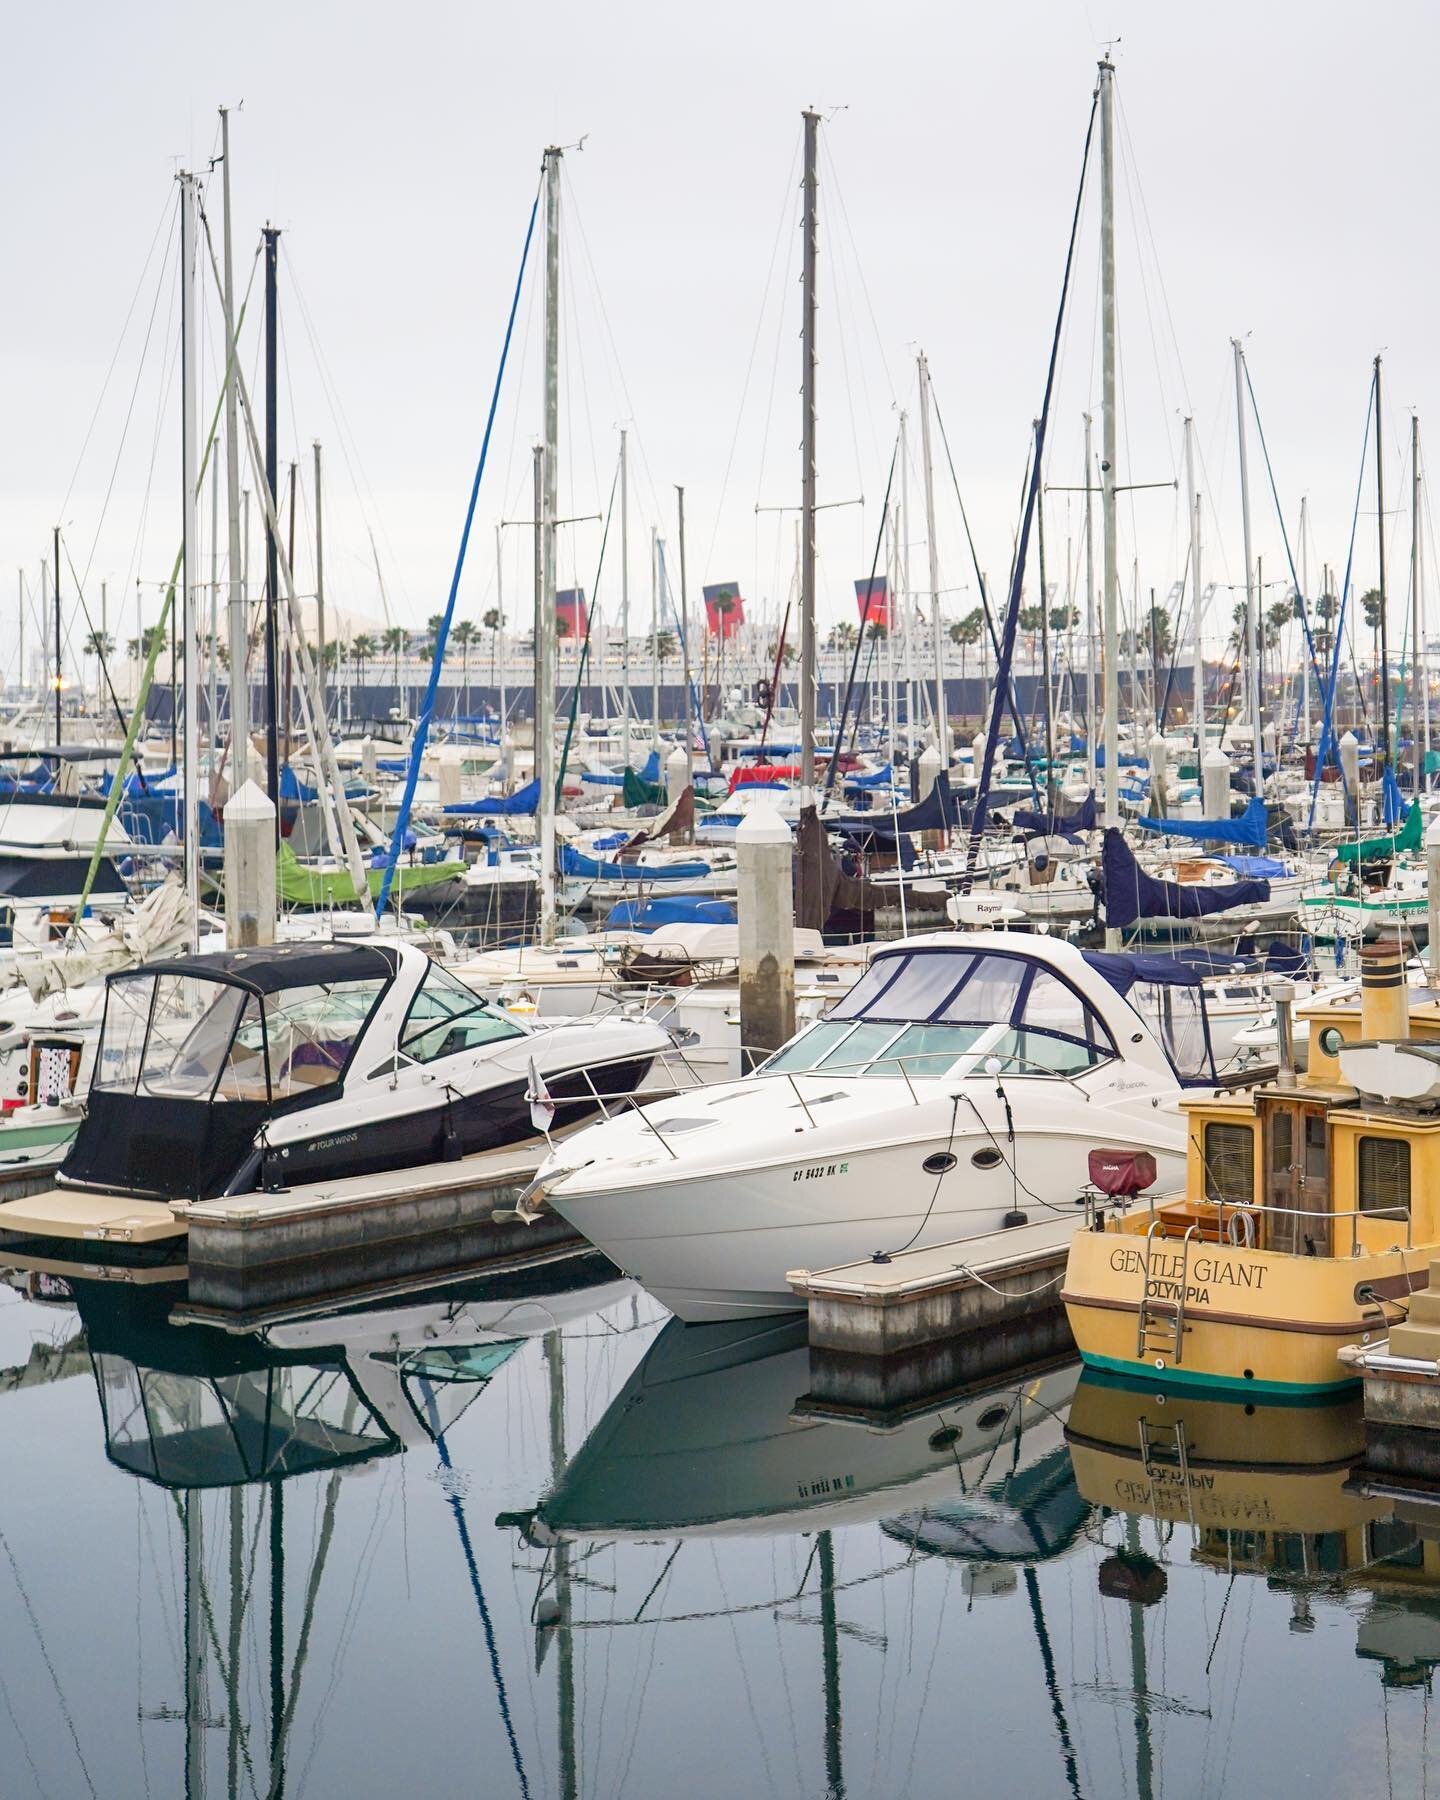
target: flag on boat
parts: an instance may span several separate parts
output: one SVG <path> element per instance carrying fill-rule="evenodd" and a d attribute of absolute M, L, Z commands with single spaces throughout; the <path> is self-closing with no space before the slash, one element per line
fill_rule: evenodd
<path fill-rule="evenodd" d="M 744 621 L 744 603 L 737 581 L 704 586 L 703 591 L 706 613 L 707 631 L 710 636 L 727 639 L 736 633 Z"/>
<path fill-rule="evenodd" d="M 526 1098 L 529 1105 L 531 1121 L 537 1132 L 547 1133 L 555 1118 L 556 1107 L 532 1056 L 528 1061 L 529 1083 Z"/>
<path fill-rule="evenodd" d="M 863 627 L 875 625 L 881 626 L 888 632 L 892 626 L 892 617 L 886 577 L 877 577 L 873 579 L 856 580 L 854 584 L 859 617 Z"/>
<path fill-rule="evenodd" d="M 556 591 L 555 608 L 557 632 L 561 638 L 584 639 L 588 629 L 588 615 L 584 590 L 576 588 Z"/>

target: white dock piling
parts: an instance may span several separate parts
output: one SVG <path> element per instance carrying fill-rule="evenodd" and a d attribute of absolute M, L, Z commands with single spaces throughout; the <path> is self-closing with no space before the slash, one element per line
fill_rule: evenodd
<path fill-rule="evenodd" d="M 367 786 L 372 788 L 376 785 L 378 777 L 378 751 L 373 737 L 367 734 L 361 741 L 361 759 L 362 773 Z"/>
<path fill-rule="evenodd" d="M 1358 827 L 1360 788 L 1359 757 L 1360 751 L 1359 742 L 1352 730 L 1348 730 L 1340 737 L 1338 749 L 1343 782 L 1348 798 L 1347 812 L 1353 813 L 1353 821 Z"/>
<path fill-rule="evenodd" d="M 234 949 L 268 945 L 275 941 L 276 893 L 275 805 L 254 780 L 248 780 L 228 801 L 224 810 L 224 862 L 227 948 Z"/>
<path fill-rule="evenodd" d="M 1230 815 L 1230 790 L 1231 764 L 1228 755 L 1217 746 L 1206 751 L 1201 764 L 1203 816 L 1207 819 L 1228 819 Z"/>
<path fill-rule="evenodd" d="M 667 800 L 672 804 L 691 783 L 692 776 L 690 754 L 684 746 L 676 745 L 670 752 L 664 763 L 664 772 Z"/>
<path fill-rule="evenodd" d="M 1165 739 L 1157 732 L 1150 737 L 1147 748 L 1150 778 L 1151 810 L 1153 817 L 1166 818 L 1168 809 L 1167 778 L 1168 750 Z"/>
<path fill-rule="evenodd" d="M 767 800 L 749 810 L 736 831 L 741 1066 L 747 1070 L 788 1040 L 795 1031 L 794 965 L 794 916 L 792 874 L 792 833 L 775 808 Z"/>

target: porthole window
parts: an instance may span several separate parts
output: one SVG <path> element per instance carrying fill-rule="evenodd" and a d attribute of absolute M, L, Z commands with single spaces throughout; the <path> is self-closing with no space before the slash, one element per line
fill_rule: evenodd
<path fill-rule="evenodd" d="M 988 1408 L 980 1414 L 977 1423 L 978 1428 L 985 1431 L 995 1430 L 1008 1418 L 1010 1409 L 1006 1405 L 996 1404 Z"/>
<path fill-rule="evenodd" d="M 922 1165 L 924 1172 L 937 1176 L 945 1174 L 956 1167 L 958 1159 L 950 1152 L 938 1152 L 926 1157 Z"/>
<path fill-rule="evenodd" d="M 1326 1027 L 1320 1032 L 1318 1041 L 1320 1049 L 1328 1056 L 1337 1056 L 1344 1043 L 1344 1035 L 1338 1027 L 1331 1025 Z"/>
<path fill-rule="evenodd" d="M 1004 1159 L 1000 1150 L 992 1145 L 983 1147 L 973 1153 L 971 1160 L 974 1167 L 981 1170 L 990 1170 L 999 1166 Z"/>

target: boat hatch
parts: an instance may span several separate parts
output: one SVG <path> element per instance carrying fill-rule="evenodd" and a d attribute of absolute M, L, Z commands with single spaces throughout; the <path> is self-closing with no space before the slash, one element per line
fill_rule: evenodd
<path fill-rule="evenodd" d="M 1116 1054 L 1107 1029 L 1078 992 L 1058 973 L 1019 955 L 929 948 L 877 958 L 849 994 L 830 1012 L 764 1065 L 767 1073 L 819 1071 L 901 1079 L 945 1076 L 964 1057 L 998 1061 L 1006 1075 L 1075 1076 Z"/>

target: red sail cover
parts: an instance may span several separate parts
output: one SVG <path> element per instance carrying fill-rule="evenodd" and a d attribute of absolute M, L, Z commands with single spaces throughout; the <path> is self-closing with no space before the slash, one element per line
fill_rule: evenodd
<path fill-rule="evenodd" d="M 856 593 L 857 609 L 863 625 L 880 625 L 888 631 L 892 624 L 891 604 L 885 577 L 878 577 L 873 580 L 868 579 L 856 580 L 854 584 Z"/>
<path fill-rule="evenodd" d="M 570 589 L 556 591 L 555 609 L 558 636 L 576 639 L 584 639 L 588 627 L 588 617 L 584 589 Z"/>
<path fill-rule="evenodd" d="M 712 637 L 728 638 L 738 631 L 744 620 L 744 604 L 737 581 L 704 586 L 703 593 L 706 610 L 707 630 Z"/>

